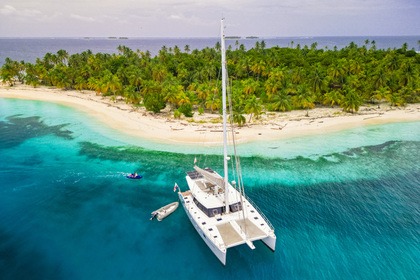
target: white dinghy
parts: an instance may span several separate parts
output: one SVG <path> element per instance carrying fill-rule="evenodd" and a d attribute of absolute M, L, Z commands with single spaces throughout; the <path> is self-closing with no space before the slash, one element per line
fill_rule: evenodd
<path fill-rule="evenodd" d="M 179 204 L 179 202 L 174 202 L 157 209 L 159 210 L 154 211 L 150 214 L 153 216 L 149 219 L 151 220 L 156 217 L 158 221 L 161 221 L 172 213 L 176 210 Z"/>

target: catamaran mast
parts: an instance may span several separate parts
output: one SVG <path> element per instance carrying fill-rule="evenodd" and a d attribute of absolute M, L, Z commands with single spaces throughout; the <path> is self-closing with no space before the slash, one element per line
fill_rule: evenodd
<path fill-rule="evenodd" d="M 228 159 L 229 161 L 227 150 L 227 112 L 226 105 L 227 101 L 226 94 L 226 60 L 225 47 L 224 24 L 224 18 L 221 21 L 221 52 L 222 74 L 222 101 L 223 107 L 222 105 L 223 117 L 223 136 L 224 158 L 224 180 L 225 202 L 225 213 L 229 213 L 229 194 L 228 171 Z"/>

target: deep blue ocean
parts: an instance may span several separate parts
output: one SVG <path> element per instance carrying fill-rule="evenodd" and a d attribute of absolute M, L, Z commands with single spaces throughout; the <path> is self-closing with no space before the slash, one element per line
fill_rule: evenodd
<path fill-rule="evenodd" d="M 191 50 L 214 46 L 221 39 L 217 38 L 130 38 L 126 39 L 92 38 L 0 38 L 0 65 L 2 65 L 7 57 L 13 60 L 35 63 L 36 58 L 42 58 L 47 52 L 54 53 L 63 48 L 70 54 L 80 53 L 89 49 L 94 53 L 116 53 L 119 45 L 127 46 L 133 50 L 150 51 L 154 57 L 163 46 L 170 48 L 177 46 L 183 51 L 187 44 Z M 339 49 L 347 46 L 352 42 L 356 43 L 359 47 L 365 45 L 365 40 L 375 41 L 377 49 L 400 48 L 405 42 L 409 49 L 414 49 L 420 52 L 420 46 L 418 42 L 420 40 L 420 36 L 358 36 L 348 37 L 344 36 L 342 37 L 278 37 L 274 38 L 232 39 L 227 41 L 227 45 L 235 49 L 237 41 L 248 49 L 253 48 L 256 42 L 265 41 L 267 47 L 272 47 L 276 46 L 285 47 L 296 47 L 299 43 L 301 47 L 307 46 L 310 47 L 313 43 L 317 43 L 317 48 L 328 49 L 332 50 L 335 46 Z M 370 42 L 367 47 L 371 47 Z"/>
<path fill-rule="evenodd" d="M 181 207 L 162 222 L 148 220 L 152 211 L 178 199 L 173 190 L 174 181 L 185 190 L 185 172 L 191 170 L 195 156 L 204 164 L 221 172 L 223 167 L 216 147 L 205 153 L 203 147 L 159 144 L 133 138 L 113 130 L 75 109 L 47 102 L 0 99 L 0 279 L 291 279 L 418 279 L 420 272 L 420 122 L 402 123 L 362 127 L 335 133 L 268 142 L 264 141 L 239 146 L 247 194 L 263 211 L 276 228 L 277 250 L 273 254 L 262 242 L 257 242 L 255 251 L 244 245 L 229 249 L 226 267 L 222 266 L 198 235 Z M 135 170 L 145 177 L 140 180 L 128 180 L 124 175 Z"/>

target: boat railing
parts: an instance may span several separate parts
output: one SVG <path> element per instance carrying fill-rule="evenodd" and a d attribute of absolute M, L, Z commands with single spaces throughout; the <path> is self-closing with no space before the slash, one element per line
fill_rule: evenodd
<path fill-rule="evenodd" d="M 270 229 L 274 231 L 274 227 L 269 220 L 257 205 L 244 193 L 243 195 L 244 195 L 247 200 L 258 212 L 265 221 L 267 225 L 268 225 Z"/>

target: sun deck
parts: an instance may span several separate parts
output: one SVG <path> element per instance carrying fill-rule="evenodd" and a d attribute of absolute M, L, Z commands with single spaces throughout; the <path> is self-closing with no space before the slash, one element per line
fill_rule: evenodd
<path fill-rule="evenodd" d="M 232 246 L 233 245 L 243 242 L 243 239 L 233 227 L 230 223 L 223 223 L 225 224 L 217 225 L 217 228 L 222 238 L 224 243 L 227 248 Z"/>
<path fill-rule="evenodd" d="M 224 243 L 227 248 L 231 247 L 251 241 L 258 240 L 267 237 L 267 234 L 257 226 L 250 220 L 248 219 L 240 219 L 231 221 L 226 223 L 220 224 L 216 226 L 222 239 Z"/>
<path fill-rule="evenodd" d="M 262 230 L 255 225 L 252 221 L 247 218 L 247 219 L 238 220 L 236 221 L 237 223 L 245 233 L 247 235 L 248 239 L 254 240 L 262 238 L 267 236 Z"/>

